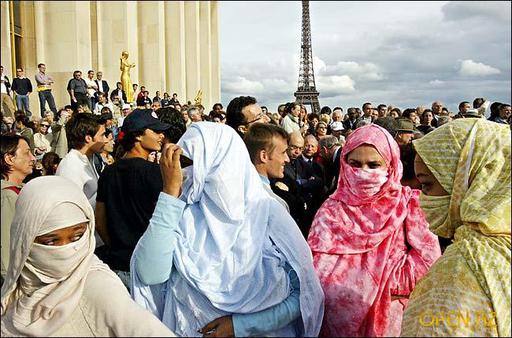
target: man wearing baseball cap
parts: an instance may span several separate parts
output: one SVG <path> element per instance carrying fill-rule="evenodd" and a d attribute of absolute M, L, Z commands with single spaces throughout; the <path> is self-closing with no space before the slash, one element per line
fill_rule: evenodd
<path fill-rule="evenodd" d="M 160 192 L 163 188 L 163 184 L 159 164 L 148 161 L 148 157 L 151 152 L 160 151 L 164 140 L 164 133 L 171 125 L 161 122 L 151 109 L 136 109 L 125 118 L 117 139 L 118 146 L 115 163 L 106 167 L 99 178 L 96 211 L 96 228 L 106 246 L 96 252 L 121 279 L 127 288 L 129 288 L 130 278 L 129 267 L 130 259 L 136 244 L 146 229 L 155 207 Z M 123 152 L 124 156 L 120 157 Z"/>

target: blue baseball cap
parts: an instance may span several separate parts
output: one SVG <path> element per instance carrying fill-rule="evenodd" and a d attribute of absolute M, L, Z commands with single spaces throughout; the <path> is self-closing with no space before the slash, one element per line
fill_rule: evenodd
<path fill-rule="evenodd" d="M 146 129 L 150 129 L 154 131 L 164 131 L 170 128 L 172 125 L 165 123 L 161 122 L 155 112 L 150 109 L 135 109 L 124 119 L 122 127 L 122 131 L 126 133 L 130 132 L 143 130 Z"/>

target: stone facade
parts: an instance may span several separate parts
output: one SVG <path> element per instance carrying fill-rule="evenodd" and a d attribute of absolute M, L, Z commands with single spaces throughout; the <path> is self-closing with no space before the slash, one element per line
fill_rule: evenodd
<path fill-rule="evenodd" d="M 103 78 L 109 82 L 111 90 L 115 89 L 115 83 L 120 80 L 120 59 L 123 49 L 129 52 L 129 61 L 137 66 L 130 71 L 132 83 L 146 86 L 152 98 L 156 91 L 178 94 L 179 102 L 193 101 L 198 91 L 202 90 L 203 105 L 208 113 L 214 103 L 220 102 L 220 67 L 218 39 L 218 3 L 205 1 L 21 1 L 22 44 L 21 53 L 22 66 L 33 83 L 38 63 L 46 63 L 47 73 L 55 79 L 53 92 L 58 108 L 70 103 L 66 86 L 74 70 L 81 70 L 84 78 L 89 69 L 103 72 Z M 14 75 L 14 65 L 11 50 L 9 1 L 1 1 L 1 61 L 6 75 L 12 79 Z M 35 115 L 39 114 L 37 93 L 31 94 L 31 107 Z"/>

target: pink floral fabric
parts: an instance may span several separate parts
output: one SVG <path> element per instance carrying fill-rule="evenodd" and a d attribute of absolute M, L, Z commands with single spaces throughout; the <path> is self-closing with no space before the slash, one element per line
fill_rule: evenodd
<path fill-rule="evenodd" d="M 409 295 L 418 281 L 441 255 L 437 237 L 430 232 L 418 199 L 420 192 L 401 185 L 402 167 L 398 145 L 387 131 L 373 124 L 357 129 L 348 139 L 342 151 L 340 176 L 337 190 L 324 203 L 315 216 L 307 241 L 313 253 L 315 268 L 319 276 L 325 295 L 325 312 L 321 336 L 399 336 L 402 316 Z M 382 186 L 379 192 L 372 196 L 357 196 L 358 189 L 351 189 L 351 182 L 344 173 L 348 170 L 347 155 L 362 144 L 372 145 L 385 160 L 388 168 L 388 180 Z"/>

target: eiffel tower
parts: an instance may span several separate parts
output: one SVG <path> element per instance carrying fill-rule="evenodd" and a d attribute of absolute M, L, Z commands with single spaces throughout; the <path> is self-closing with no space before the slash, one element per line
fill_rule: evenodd
<path fill-rule="evenodd" d="M 318 99 L 319 93 L 316 89 L 313 65 L 313 60 L 311 40 L 311 35 L 309 11 L 309 1 L 302 1 L 302 31 L 301 50 L 298 89 L 294 94 L 296 101 L 302 104 L 311 106 L 310 113 L 315 113 L 319 114 L 320 110 L 320 105 Z"/>

